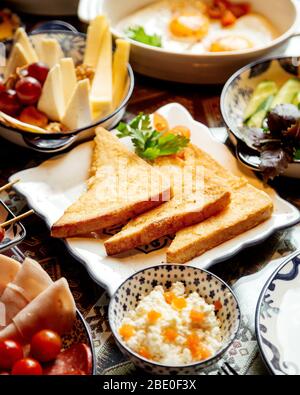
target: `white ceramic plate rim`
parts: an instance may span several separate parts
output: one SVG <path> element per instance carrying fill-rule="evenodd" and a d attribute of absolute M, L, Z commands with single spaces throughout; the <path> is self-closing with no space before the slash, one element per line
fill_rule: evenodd
<path fill-rule="evenodd" d="M 194 259 L 189 264 L 197 268 L 206 269 L 219 262 L 228 259 L 243 249 L 256 244 L 262 241 L 278 230 L 295 225 L 300 221 L 300 212 L 291 204 L 280 198 L 274 190 L 267 188 L 275 203 L 275 211 L 272 218 L 259 226 L 209 251 L 200 257 Z M 150 257 L 148 264 L 141 263 L 139 259 L 139 255 L 126 257 L 130 264 L 117 258 L 112 259 L 107 257 L 103 258 L 111 262 L 106 267 L 103 263 L 99 271 L 100 259 L 100 241 L 99 244 L 99 256 L 96 264 L 92 258 L 96 259 L 96 255 L 92 252 L 79 247 L 75 248 L 76 241 L 70 239 L 65 241 L 67 247 L 72 255 L 78 260 L 83 263 L 91 277 L 97 283 L 108 290 L 111 295 L 125 279 L 141 269 L 164 263 L 165 255 L 162 249 L 163 255 L 159 255 L 153 256 L 154 252 L 144 256 L 143 262 Z M 223 155 L 223 159 L 228 167 L 230 166 L 236 174 L 246 176 L 253 185 L 262 185 L 253 173 L 241 166 L 225 145 L 216 140 L 212 135 L 207 127 L 193 119 L 189 112 L 179 104 L 173 103 L 163 107 L 158 111 L 170 121 L 175 118 L 195 132 L 192 132 L 192 141 L 197 144 L 194 140 L 200 137 L 201 141 L 205 139 L 209 145 L 202 148 L 219 158 Z M 31 192 L 25 191 L 21 180 L 14 188 L 27 199 L 28 205 L 34 209 L 36 213 L 42 217 L 50 229 L 52 224 L 47 215 L 47 209 L 45 213 L 41 211 Z M 25 181 L 33 183 L 40 171 L 40 167 L 43 168 L 43 164 L 39 167 L 23 171 L 12 176 L 9 180 L 22 179 L 30 173 L 30 177 Z M 53 160 L 59 161 L 72 154 L 75 150 L 79 150 L 83 147 L 90 143 L 85 143 L 75 149 L 67 154 L 52 159 L 44 163 L 49 163 Z M 117 264 L 120 270 L 114 271 L 112 267 Z M 177 120 L 173 120 L 174 126 L 179 124 Z M 125 267 L 126 273 L 122 273 Z"/>
<path fill-rule="evenodd" d="M 294 8 L 295 14 L 295 21 L 287 31 L 275 39 L 271 41 L 268 45 L 257 47 L 253 49 L 249 49 L 237 51 L 230 53 L 217 53 L 194 54 L 187 52 L 177 52 L 162 48 L 147 45 L 131 39 L 127 38 L 131 45 L 142 48 L 146 50 L 161 53 L 165 53 L 171 55 L 175 55 L 181 57 L 188 57 L 192 59 L 200 58 L 204 59 L 213 57 L 214 58 L 223 58 L 223 57 L 227 58 L 238 57 L 242 55 L 250 54 L 274 48 L 284 42 L 292 36 L 296 32 L 299 21 L 299 9 L 295 1 L 296 0 L 289 0 L 291 4 Z M 81 21 L 88 23 L 85 13 L 89 5 L 90 0 L 80 0 L 78 11 L 78 16 Z M 94 4 L 93 5 L 95 11 L 101 9 L 101 3 L 103 3 L 103 0 L 99 0 L 96 4 L 97 0 L 93 0 Z M 125 38 L 117 29 L 111 28 L 113 35 L 119 38 Z"/>
<path fill-rule="evenodd" d="M 255 319 L 255 325 L 256 335 L 261 354 L 265 363 L 272 374 L 277 375 L 279 374 L 279 371 L 274 368 L 265 351 L 266 349 L 263 343 L 262 338 L 261 331 L 259 327 L 261 322 L 260 318 L 262 305 L 263 304 L 263 300 L 268 289 L 270 285 L 279 272 L 280 272 L 295 258 L 300 255 L 300 251 L 296 251 L 291 255 L 275 270 L 266 283 L 260 295 L 257 306 L 256 310 Z M 275 319 L 273 315 L 269 320 L 269 324 L 274 325 L 274 319 L 276 322 L 276 317 Z M 276 346 L 276 339 L 275 337 L 273 344 Z M 278 305 L 279 303 L 275 303 Z M 299 367 L 300 370 L 300 364 Z"/>

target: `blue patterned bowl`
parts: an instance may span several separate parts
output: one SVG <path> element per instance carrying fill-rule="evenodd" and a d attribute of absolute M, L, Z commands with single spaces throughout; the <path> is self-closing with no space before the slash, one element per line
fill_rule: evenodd
<path fill-rule="evenodd" d="M 121 351 L 127 357 L 138 367 L 143 369 L 152 374 L 168 374 L 172 375 L 181 374 L 193 374 L 216 363 L 228 349 L 234 340 L 238 332 L 240 324 L 240 311 L 237 299 L 230 288 L 224 282 L 214 275 L 206 271 L 189 266 L 177 265 L 162 265 L 143 270 L 135 274 L 124 282 L 118 289 L 113 296 L 110 302 L 109 309 L 109 320 L 112 332 Z M 220 351 L 213 357 L 205 361 L 182 366 L 168 366 L 147 360 L 134 352 L 127 347 L 117 332 L 125 315 L 130 310 L 135 309 L 141 298 L 149 294 L 155 286 L 161 285 L 167 290 L 173 283 L 178 281 L 185 283 L 187 293 L 193 292 L 197 292 L 204 298 L 207 303 L 211 304 L 217 301 L 221 301 L 222 307 L 216 314 L 221 323 L 221 328 L 223 336 L 223 345 Z"/>
<path fill-rule="evenodd" d="M 260 160 L 258 152 L 247 146 L 242 136 L 241 131 L 244 127 L 243 123 L 245 110 L 256 87 L 261 82 L 267 80 L 272 80 L 281 85 L 290 78 L 296 77 L 300 78 L 300 58 L 294 57 L 277 57 L 261 60 L 251 64 L 243 68 L 236 73 L 229 79 L 224 88 L 221 97 L 221 110 L 223 118 L 228 129 L 231 140 L 236 147 L 238 159 L 246 166 L 252 170 L 259 171 L 259 164 Z M 293 161 L 283 175 L 289 177 L 296 178 L 300 178 L 300 161 Z"/>
<path fill-rule="evenodd" d="M 300 340 L 299 338 L 300 328 L 300 251 L 299 250 L 288 258 L 275 272 L 267 282 L 260 296 L 256 312 L 256 333 L 261 353 L 264 360 L 271 373 L 278 375 L 300 375 Z"/>
<path fill-rule="evenodd" d="M 107 116 L 88 126 L 72 132 L 40 134 L 24 132 L 18 129 L 1 124 L 0 127 L 0 136 L 18 145 L 45 153 L 56 153 L 66 149 L 75 144 L 93 137 L 95 128 L 101 126 L 109 130 L 114 128 L 121 120 L 125 113 L 126 107 L 132 95 L 134 87 L 134 75 L 131 66 L 128 65 L 129 84 L 127 93 L 123 101 L 117 109 Z M 73 58 L 76 65 L 82 63 L 84 55 L 86 43 L 86 35 L 78 32 L 59 30 L 45 30 L 30 34 L 30 38 L 34 45 L 44 38 L 55 38 L 60 44 L 65 56 Z M 12 45 L 12 41 L 10 40 L 4 43 L 6 47 L 6 55 L 9 55 Z M 4 71 L 0 69 L 0 74 Z"/>

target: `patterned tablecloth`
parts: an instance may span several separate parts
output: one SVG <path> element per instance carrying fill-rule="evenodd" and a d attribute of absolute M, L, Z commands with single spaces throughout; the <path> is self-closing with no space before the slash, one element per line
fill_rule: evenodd
<path fill-rule="evenodd" d="M 93 333 L 97 356 L 98 374 L 138 374 L 133 365 L 125 359 L 118 350 L 111 335 L 107 318 L 107 311 L 108 299 L 106 293 L 91 280 L 82 265 L 71 257 L 61 241 L 50 238 L 49 231 L 43 221 L 34 216 L 24 221 L 27 231 L 27 239 L 18 247 L 6 253 L 22 261 L 23 256 L 28 256 L 39 261 L 54 280 L 64 275 L 68 280 L 78 307 L 89 323 Z M 242 252 L 232 259 L 214 266 L 212 271 L 234 286 L 241 302 L 243 313 L 243 323 L 242 328 L 236 341 L 224 358 L 241 374 L 266 374 L 267 372 L 260 358 L 254 331 L 254 319 L 255 307 L 259 292 L 267 278 L 283 258 L 300 248 L 300 226 L 278 232 L 261 244 Z M 178 102 L 187 108 L 195 118 L 213 128 L 223 126 L 222 118 L 219 109 L 219 99 L 221 88 L 209 86 L 183 86 L 178 84 L 155 81 L 137 76 L 136 88 L 127 113 L 128 117 L 141 111 L 151 113 L 163 105 L 173 102 Z M 20 170 L 36 166 L 45 159 L 43 155 L 26 150 L 20 148 L 0 139 L 0 185 L 5 184 L 9 176 Z M 285 179 L 280 179 L 273 183 L 274 188 L 282 195 L 300 208 L 300 199 L 299 182 Z M 12 209 L 16 213 L 26 210 L 26 202 L 14 192 L 0 196 Z M 207 374 L 215 374 L 219 372 L 219 367 L 213 367 Z"/>

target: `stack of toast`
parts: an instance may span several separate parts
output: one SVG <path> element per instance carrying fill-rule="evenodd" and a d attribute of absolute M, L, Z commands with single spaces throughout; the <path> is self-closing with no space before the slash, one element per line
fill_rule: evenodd
<path fill-rule="evenodd" d="M 230 173 L 205 152 L 190 143 L 178 156 L 161 157 L 149 164 L 125 148 L 118 138 L 100 127 L 96 133 L 91 169 L 86 192 L 65 213 L 52 229 L 52 236 L 61 238 L 72 237 L 104 229 L 111 226 L 126 223 L 119 233 L 104 242 L 108 256 L 120 254 L 151 242 L 163 236 L 175 234 L 175 238 L 167 250 L 167 263 L 184 263 L 256 226 L 271 217 L 273 210 L 272 200 L 267 194 L 249 184 L 246 179 L 237 177 Z M 116 179 L 119 186 L 126 177 L 126 195 L 123 187 L 115 193 Z"/>

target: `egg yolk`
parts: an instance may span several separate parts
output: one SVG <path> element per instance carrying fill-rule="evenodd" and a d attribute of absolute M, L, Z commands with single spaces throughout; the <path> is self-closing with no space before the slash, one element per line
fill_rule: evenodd
<path fill-rule="evenodd" d="M 241 50 L 245 50 L 253 47 L 253 43 L 251 41 L 244 37 L 239 36 L 235 36 L 231 35 L 233 36 L 228 36 L 219 38 L 219 39 L 212 43 L 210 50 L 210 52 L 225 52 Z"/>
<path fill-rule="evenodd" d="M 182 14 L 178 15 L 171 20 L 169 27 L 170 30 L 173 35 L 180 38 L 193 38 L 199 40 L 203 39 L 207 34 L 209 30 L 210 23 L 208 18 L 204 15 L 200 14 Z"/>

